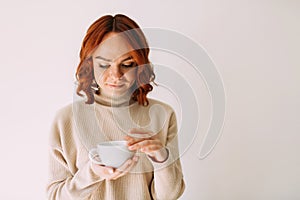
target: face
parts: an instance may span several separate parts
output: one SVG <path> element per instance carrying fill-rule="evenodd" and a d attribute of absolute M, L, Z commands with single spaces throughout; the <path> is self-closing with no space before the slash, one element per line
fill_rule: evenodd
<path fill-rule="evenodd" d="M 136 63 L 132 57 L 131 58 L 130 52 L 133 50 L 125 39 L 121 36 L 116 33 L 110 33 L 105 36 L 103 40 L 100 44 L 96 49 L 92 55 L 95 79 L 101 90 L 101 93 L 110 96 L 117 96 L 122 95 L 128 92 L 131 87 L 135 84 L 136 78 Z"/>

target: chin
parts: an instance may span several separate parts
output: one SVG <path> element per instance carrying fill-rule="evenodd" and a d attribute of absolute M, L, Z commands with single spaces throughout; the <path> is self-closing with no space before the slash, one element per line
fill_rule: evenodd
<path fill-rule="evenodd" d="M 126 94 L 128 90 L 118 90 L 110 91 L 112 90 L 108 91 L 104 91 L 104 93 L 110 96 L 120 96 Z"/>

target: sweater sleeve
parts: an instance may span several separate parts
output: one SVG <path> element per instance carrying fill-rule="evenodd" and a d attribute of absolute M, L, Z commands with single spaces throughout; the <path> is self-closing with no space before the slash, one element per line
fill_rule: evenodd
<path fill-rule="evenodd" d="M 70 120 L 62 120 L 56 118 L 52 126 L 50 134 L 49 157 L 49 164 L 48 168 L 49 172 L 49 178 L 46 190 L 47 190 L 48 200 L 64 200 L 68 199 L 77 200 L 87 199 L 98 186 L 102 179 L 92 171 L 90 162 L 85 163 L 78 170 L 75 165 L 72 161 L 77 159 L 72 157 L 76 156 L 76 153 L 70 155 L 70 153 L 66 151 L 73 146 L 71 141 L 65 141 L 67 140 L 65 135 L 68 135 L 70 131 Z"/>
<path fill-rule="evenodd" d="M 162 163 L 155 162 L 151 160 L 154 168 L 154 178 L 152 182 L 151 189 L 152 197 L 156 200 L 175 200 L 179 198 L 184 191 L 185 187 L 181 165 L 179 157 L 178 143 L 177 134 L 177 125 L 175 113 L 173 112 L 171 115 L 169 124 L 166 145 L 167 150 L 168 148 L 169 155 L 166 161 Z"/>

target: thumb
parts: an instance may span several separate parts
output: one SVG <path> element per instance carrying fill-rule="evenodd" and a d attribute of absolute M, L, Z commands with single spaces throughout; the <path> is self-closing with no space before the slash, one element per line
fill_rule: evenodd
<path fill-rule="evenodd" d="M 110 167 L 107 167 L 106 171 L 105 169 L 106 173 L 111 174 L 114 172 L 114 169 Z"/>

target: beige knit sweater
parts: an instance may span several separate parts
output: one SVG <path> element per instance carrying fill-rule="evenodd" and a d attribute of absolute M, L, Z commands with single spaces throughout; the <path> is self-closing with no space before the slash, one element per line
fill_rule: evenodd
<path fill-rule="evenodd" d="M 96 102 L 91 105 L 84 104 L 84 101 L 77 101 L 72 104 L 65 107 L 58 111 L 55 118 L 51 129 L 49 151 L 49 178 L 47 188 L 48 199 L 63 200 L 146 200 L 150 199 L 173 200 L 178 198 L 183 193 L 185 186 L 180 162 L 179 158 L 177 136 L 177 126 L 174 112 L 170 106 L 156 100 L 149 99 L 149 105 L 145 107 L 135 103 L 128 105 L 121 101 L 116 102 L 111 106 L 106 106 L 107 101 L 96 96 Z M 93 148 L 101 141 L 116 140 L 123 140 L 125 136 L 130 128 L 137 128 L 155 133 L 155 137 L 159 138 L 169 151 L 169 157 L 165 162 L 161 163 L 154 162 L 144 154 L 140 153 L 138 162 L 132 170 L 126 175 L 115 180 L 106 180 L 92 172 L 91 166 L 91 162 L 88 157 L 88 151 Z"/>

